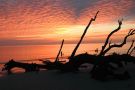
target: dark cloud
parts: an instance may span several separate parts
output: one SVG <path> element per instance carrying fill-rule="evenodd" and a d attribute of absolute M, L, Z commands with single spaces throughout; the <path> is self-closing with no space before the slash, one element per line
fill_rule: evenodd
<path fill-rule="evenodd" d="M 80 16 L 81 13 L 83 13 L 81 12 L 87 8 L 92 7 L 96 4 L 95 3 L 99 1 L 100 0 L 62 0 L 62 4 L 61 2 L 62 7 L 67 8 L 68 6 L 69 10 L 72 9 L 73 9 L 76 17 Z"/>

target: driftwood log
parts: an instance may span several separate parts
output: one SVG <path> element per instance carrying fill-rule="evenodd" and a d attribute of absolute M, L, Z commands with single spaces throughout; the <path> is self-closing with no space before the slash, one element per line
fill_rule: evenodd
<path fill-rule="evenodd" d="M 79 41 L 73 51 L 70 57 L 69 56 L 69 60 L 72 60 L 75 55 L 77 50 L 81 43 L 84 37 L 87 32 L 88 28 L 89 28 L 93 21 L 95 21 L 99 12 L 100 11 L 98 11 L 93 19 L 92 17 L 89 22 L 82 35 Z"/>
<path fill-rule="evenodd" d="M 132 53 L 135 49 L 135 47 L 133 47 L 134 41 L 135 40 L 133 40 L 131 45 L 128 50 L 126 54 L 122 54 L 122 55 L 114 53 L 115 54 L 110 55 L 106 55 L 106 53 L 110 51 L 113 48 L 117 47 L 122 47 L 126 44 L 128 37 L 133 36 L 135 33 L 135 29 L 130 29 L 128 33 L 124 38 L 121 43 L 117 44 L 112 43 L 110 40 L 111 36 L 115 33 L 119 31 L 121 29 L 123 18 L 122 20 L 118 20 L 118 27 L 109 34 L 106 39 L 104 45 L 103 45 L 101 50 L 99 54 L 97 55 L 93 55 L 86 53 L 81 54 L 77 55 L 75 55 L 78 48 L 82 41 L 84 37 L 87 32 L 88 28 L 89 28 L 93 21 L 95 21 L 99 12 L 100 11 L 98 11 L 93 19 L 92 17 L 85 29 L 79 41 L 71 54 L 69 58 L 69 62 L 63 63 L 62 64 L 59 60 L 59 56 L 62 50 L 63 44 L 64 44 L 64 40 L 63 39 L 59 50 L 55 60 L 54 62 L 49 61 L 45 61 L 41 60 L 45 63 L 43 65 L 37 64 L 33 64 L 19 63 L 12 60 L 5 64 L 3 70 L 7 70 L 10 74 L 11 72 L 10 70 L 15 67 L 20 67 L 26 70 L 26 72 L 29 71 L 37 71 L 41 68 L 44 68 L 49 70 L 53 69 L 57 69 L 65 72 L 78 71 L 78 69 L 82 64 L 87 63 L 91 64 L 94 66 L 91 71 L 92 77 L 92 78 L 104 80 L 108 76 L 112 76 L 121 79 L 128 79 L 129 77 L 129 75 L 127 71 L 125 70 L 126 71 L 122 74 L 117 74 L 113 73 L 116 72 L 114 71 L 122 67 L 126 67 L 122 64 L 125 63 L 135 63 L 135 56 L 130 55 L 132 54 Z M 115 64 L 118 67 L 114 67 L 111 63 Z M 122 77 L 124 78 L 121 78 Z"/>

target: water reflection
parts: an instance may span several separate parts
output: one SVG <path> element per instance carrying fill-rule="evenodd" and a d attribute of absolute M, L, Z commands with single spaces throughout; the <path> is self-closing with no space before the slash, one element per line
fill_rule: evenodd
<path fill-rule="evenodd" d="M 59 49 L 59 45 L 33 45 L 31 46 L 0 46 L 0 62 L 6 62 L 11 59 L 22 61 L 25 60 L 23 61 L 27 60 L 25 61 L 29 60 L 38 62 L 36 61 L 39 59 L 49 59 L 54 60 L 54 58 L 55 58 L 57 54 Z M 77 54 L 82 53 L 83 53 L 87 52 L 92 54 L 96 54 L 95 50 L 98 48 L 98 50 L 100 50 L 102 45 L 104 44 L 101 43 L 96 43 L 92 44 L 81 44 L 77 52 Z M 75 44 L 65 44 L 63 47 L 62 51 L 64 55 L 62 58 L 68 58 L 73 50 L 75 46 Z M 129 48 L 130 44 L 129 42 L 129 44 L 127 43 L 124 47 L 120 48 L 115 48 L 110 51 L 109 54 L 115 51 L 115 52 L 122 53 L 126 53 L 128 48 Z"/>

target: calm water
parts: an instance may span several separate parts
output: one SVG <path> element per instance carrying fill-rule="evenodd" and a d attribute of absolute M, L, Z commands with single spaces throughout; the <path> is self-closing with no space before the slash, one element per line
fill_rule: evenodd
<path fill-rule="evenodd" d="M 17 61 L 26 62 L 31 62 L 41 63 L 41 61 L 39 62 L 38 58 L 39 59 L 46 58 L 51 58 L 49 59 L 54 60 L 58 52 L 60 45 L 35 45 L 31 46 L 0 46 L 0 64 L 1 62 L 0 67 L 0 76 L 4 76 L 6 72 L 1 72 L 1 67 L 2 69 L 3 65 L 2 63 L 4 63 L 13 58 L 14 59 Z M 95 43 L 93 44 L 81 44 L 81 45 L 78 50 L 76 54 L 83 53 L 87 52 L 91 54 L 96 54 L 94 50 L 98 48 L 100 50 L 102 45 L 104 44 L 100 43 Z M 75 46 L 75 44 L 65 44 L 63 47 L 62 51 L 64 54 L 63 58 L 65 59 L 66 58 L 70 55 L 73 50 Z M 126 53 L 128 48 L 130 47 L 130 43 L 129 43 L 124 46 L 125 47 L 119 48 L 115 48 L 110 51 L 109 54 L 113 52 Z M 15 68 L 13 71 L 18 73 L 19 72 L 23 72 L 23 70 Z M 135 56 L 135 53 L 133 53 L 134 54 Z M 38 59 L 38 62 L 37 61 Z"/>
<path fill-rule="evenodd" d="M 6 62 L 10 59 L 21 60 L 30 60 L 34 59 L 49 58 L 55 58 L 58 52 L 60 45 L 35 45 L 31 46 L 0 46 L 0 62 Z M 81 44 L 81 45 L 78 50 L 77 53 L 77 54 L 87 52 L 92 54 L 96 54 L 95 51 L 96 48 L 101 49 L 101 46 L 104 44 L 100 43 L 95 43 L 93 44 Z M 69 56 L 73 50 L 75 46 L 75 44 L 65 44 L 63 47 L 62 51 L 64 55 L 64 57 Z M 121 53 L 126 53 L 128 48 L 129 48 L 130 44 L 129 42 L 127 45 L 126 45 L 122 48 L 117 48 L 110 50 L 112 51 L 108 53 L 110 53 L 114 51 Z"/>

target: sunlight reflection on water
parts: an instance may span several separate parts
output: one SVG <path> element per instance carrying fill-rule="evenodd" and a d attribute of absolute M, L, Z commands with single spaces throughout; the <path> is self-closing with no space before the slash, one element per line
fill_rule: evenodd
<path fill-rule="evenodd" d="M 40 64 L 42 63 L 40 59 L 44 60 L 48 60 L 48 59 L 52 61 L 54 61 L 59 49 L 60 45 L 35 45 L 31 46 L 0 46 L 0 51 L 1 49 L 0 56 L 0 63 L 4 63 L 8 61 L 13 58 L 16 61 L 28 63 L 36 63 Z M 91 54 L 96 54 L 95 51 L 98 48 L 100 50 L 102 45 L 104 44 L 100 43 L 95 43 L 93 44 L 81 44 L 77 52 L 77 54 L 82 53 L 83 53 L 87 52 Z M 72 52 L 75 46 L 75 44 L 65 44 L 63 47 L 62 51 L 64 55 L 61 57 L 59 58 L 62 60 L 68 60 L 68 56 L 70 56 L 71 52 Z M 124 47 L 120 48 L 115 48 L 111 50 L 108 54 L 112 54 L 113 52 L 122 53 L 126 53 L 129 47 L 130 47 L 130 43 L 127 43 Z M 6 75 L 5 74 L 5 72 L 1 72 L 1 70 L 3 66 L 3 64 L 0 64 L 0 76 Z M 12 70 L 16 73 L 19 72 L 23 72 L 23 70 L 19 69 L 16 69 Z M 135 55 L 135 53 L 132 54 Z"/>
<path fill-rule="evenodd" d="M 41 59 L 50 58 L 54 59 L 56 56 L 58 52 L 60 45 L 35 45 L 31 46 L 0 46 L 0 51 L 1 49 L 0 56 L 0 62 L 6 62 L 11 59 L 19 60 L 23 61 L 21 60 L 32 60 L 34 61 L 36 59 Z M 96 54 L 95 51 L 98 48 L 100 50 L 102 45 L 104 44 L 101 43 L 95 43 L 91 44 L 81 44 L 78 50 L 77 49 L 77 54 L 82 53 L 83 53 L 87 52 L 91 54 Z M 73 50 L 75 46 L 75 44 L 65 44 L 63 47 L 62 51 L 64 55 L 62 56 L 67 58 L 69 55 L 70 57 L 70 55 Z M 109 53 L 111 53 L 115 51 L 115 52 L 122 53 L 126 53 L 128 48 L 129 48 L 130 44 L 126 43 L 128 44 L 121 48 L 116 48 L 112 49 Z"/>

